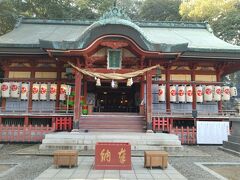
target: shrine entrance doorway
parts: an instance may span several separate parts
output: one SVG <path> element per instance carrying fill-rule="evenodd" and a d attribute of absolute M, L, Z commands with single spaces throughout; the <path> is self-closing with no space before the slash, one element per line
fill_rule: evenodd
<path fill-rule="evenodd" d="M 119 83 L 117 88 L 111 88 L 111 84 L 109 83 L 102 83 L 102 85 L 98 87 L 95 88 L 95 96 L 96 98 L 94 111 L 97 112 L 124 112 L 135 113 L 139 112 L 139 102 L 140 104 L 139 95 L 139 83 L 133 84 L 132 86 L 128 87 L 127 88 L 126 83 Z"/>

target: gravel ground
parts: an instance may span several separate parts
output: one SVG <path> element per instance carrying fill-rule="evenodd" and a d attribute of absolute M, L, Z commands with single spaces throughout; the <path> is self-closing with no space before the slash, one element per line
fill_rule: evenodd
<path fill-rule="evenodd" d="M 0 164 L 7 163 L 11 163 L 18 164 L 15 169 L 2 178 L 0 176 L 0 180 L 28 180 L 33 179 L 37 177 L 45 170 L 49 168 L 52 164 L 52 157 L 48 156 L 23 155 L 12 155 L 9 153 L 15 152 L 21 149 L 31 146 L 27 144 L 5 144 L 0 151 Z M 198 162 L 236 162 L 240 163 L 240 157 L 235 156 L 222 151 L 218 149 L 218 146 L 189 146 L 188 148 L 195 150 L 200 153 L 206 156 L 196 156 L 170 157 L 170 164 L 183 175 L 187 178 L 191 180 L 191 179 L 198 180 L 212 180 L 217 178 L 210 174 L 206 171 L 202 169 L 198 166 L 193 163 Z M 206 154 L 211 155 L 207 157 Z"/>
<path fill-rule="evenodd" d="M 2 178 L 0 176 L 0 180 L 30 180 L 35 178 L 45 170 L 50 167 L 51 164 L 52 166 L 52 157 L 46 156 L 32 156 L 34 155 L 28 156 L 11 155 L 8 153 L 14 152 L 22 148 L 25 148 L 32 145 L 20 144 L 5 144 L 0 151 L 0 162 L 1 164 L 6 163 L 10 164 L 8 163 L 18 164 L 13 171 L 12 171 Z"/>
<path fill-rule="evenodd" d="M 212 175 L 198 166 L 193 163 L 198 162 L 235 162 L 240 163 L 240 157 L 232 155 L 218 149 L 218 146 L 192 146 L 193 149 L 196 149 L 208 154 L 212 156 L 206 157 L 171 157 L 170 160 L 170 164 L 183 175 L 189 179 L 196 180 L 211 180 L 218 179 Z"/>

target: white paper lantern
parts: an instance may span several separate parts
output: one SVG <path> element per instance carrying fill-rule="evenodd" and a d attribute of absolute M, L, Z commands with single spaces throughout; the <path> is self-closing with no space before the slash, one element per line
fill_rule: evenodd
<path fill-rule="evenodd" d="M 222 89 L 222 100 L 225 101 L 229 101 L 230 99 L 230 87 L 228 86 L 223 86 Z"/>
<path fill-rule="evenodd" d="M 186 102 L 185 88 L 185 86 L 181 85 L 179 85 L 178 88 L 178 101 L 181 102 Z"/>
<path fill-rule="evenodd" d="M 216 101 L 221 101 L 221 87 L 219 86 L 214 86 L 213 96 L 213 100 Z"/>
<path fill-rule="evenodd" d="M 198 85 L 200 86 L 196 86 L 196 102 L 200 102 L 199 103 L 203 102 L 203 90 L 202 86 Z"/>
<path fill-rule="evenodd" d="M 10 83 L 8 82 L 3 82 L 1 87 L 2 93 L 2 97 L 6 98 L 9 97 L 10 97 Z"/>
<path fill-rule="evenodd" d="M 44 83 L 40 85 L 40 100 L 47 100 L 47 84 Z"/>
<path fill-rule="evenodd" d="M 187 85 L 189 86 L 186 86 L 186 101 L 189 102 L 193 102 L 193 89 L 191 85 Z"/>
<path fill-rule="evenodd" d="M 176 102 L 176 97 L 177 93 L 176 90 L 176 86 L 175 85 L 171 85 L 170 88 L 170 102 Z"/>
<path fill-rule="evenodd" d="M 57 88 L 57 84 L 51 84 L 50 87 L 50 97 L 49 95 L 50 100 L 56 100 Z"/>
<path fill-rule="evenodd" d="M 230 93 L 231 97 L 236 97 L 237 95 L 237 88 L 235 87 L 231 87 L 230 89 Z"/>
<path fill-rule="evenodd" d="M 40 84 L 34 83 L 32 89 L 32 100 L 39 100 L 39 94 L 40 88 Z"/>
<path fill-rule="evenodd" d="M 22 83 L 21 88 L 21 100 L 27 100 L 28 98 L 29 88 L 29 84 L 27 83 Z"/>
<path fill-rule="evenodd" d="M 66 95 L 68 88 L 69 87 L 65 84 L 62 84 L 60 88 L 60 95 L 59 99 L 62 101 L 66 100 Z"/>
<path fill-rule="evenodd" d="M 158 95 L 158 101 L 162 102 L 166 101 L 166 86 L 165 85 L 161 85 L 159 86 Z"/>
<path fill-rule="evenodd" d="M 20 83 L 18 82 L 11 82 L 10 88 L 11 86 L 10 96 L 13 98 L 19 98 L 20 96 Z"/>
<path fill-rule="evenodd" d="M 212 85 L 207 85 L 206 87 L 205 85 L 204 94 L 204 101 L 208 101 L 208 102 L 213 100 L 213 92 L 212 94 L 213 89 Z"/>

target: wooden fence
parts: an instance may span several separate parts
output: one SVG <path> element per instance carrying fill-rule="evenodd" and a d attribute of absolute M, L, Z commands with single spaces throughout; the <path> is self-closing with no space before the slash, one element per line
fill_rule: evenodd
<path fill-rule="evenodd" d="M 156 116 L 157 117 L 152 117 L 152 121 L 153 131 L 164 131 L 169 132 L 170 130 L 170 122 L 171 118 L 158 117 Z"/>
<path fill-rule="evenodd" d="M 12 126 L 6 125 L 2 125 L 1 123 L 0 128 L 0 142 L 41 142 L 44 137 L 45 134 L 55 131 L 55 125 L 52 127 L 40 125 L 42 126 L 39 126 L 35 125 L 35 126 L 30 125 L 28 126 L 23 126 L 17 125 L 19 126 L 11 125 Z"/>
<path fill-rule="evenodd" d="M 197 143 L 196 138 L 196 127 L 170 127 L 170 133 L 173 134 L 177 135 L 178 136 L 180 141 L 181 141 L 181 144 L 186 144 L 190 145 L 191 144 L 195 144 Z"/>

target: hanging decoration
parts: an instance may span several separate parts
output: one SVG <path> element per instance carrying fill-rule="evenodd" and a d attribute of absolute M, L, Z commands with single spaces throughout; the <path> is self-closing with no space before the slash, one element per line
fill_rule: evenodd
<path fill-rule="evenodd" d="M 101 86 L 101 83 L 100 78 L 96 78 L 96 86 Z"/>
<path fill-rule="evenodd" d="M 118 88 L 118 84 L 117 81 L 112 80 L 111 83 L 111 87 L 114 88 Z"/>
<path fill-rule="evenodd" d="M 127 81 L 127 86 L 132 86 L 133 82 L 133 79 L 131 78 L 130 77 Z"/>
<path fill-rule="evenodd" d="M 103 79 L 118 80 L 122 80 L 131 78 L 144 74 L 146 72 L 156 68 L 160 67 L 160 65 L 157 65 L 140 70 L 135 71 L 133 72 L 121 74 L 119 73 L 102 73 L 92 72 L 85 69 L 81 69 L 72 64 L 73 63 L 68 62 L 69 66 L 70 65 L 78 71 L 84 74 L 84 75 L 88 75 L 89 76 L 98 78 Z"/>

